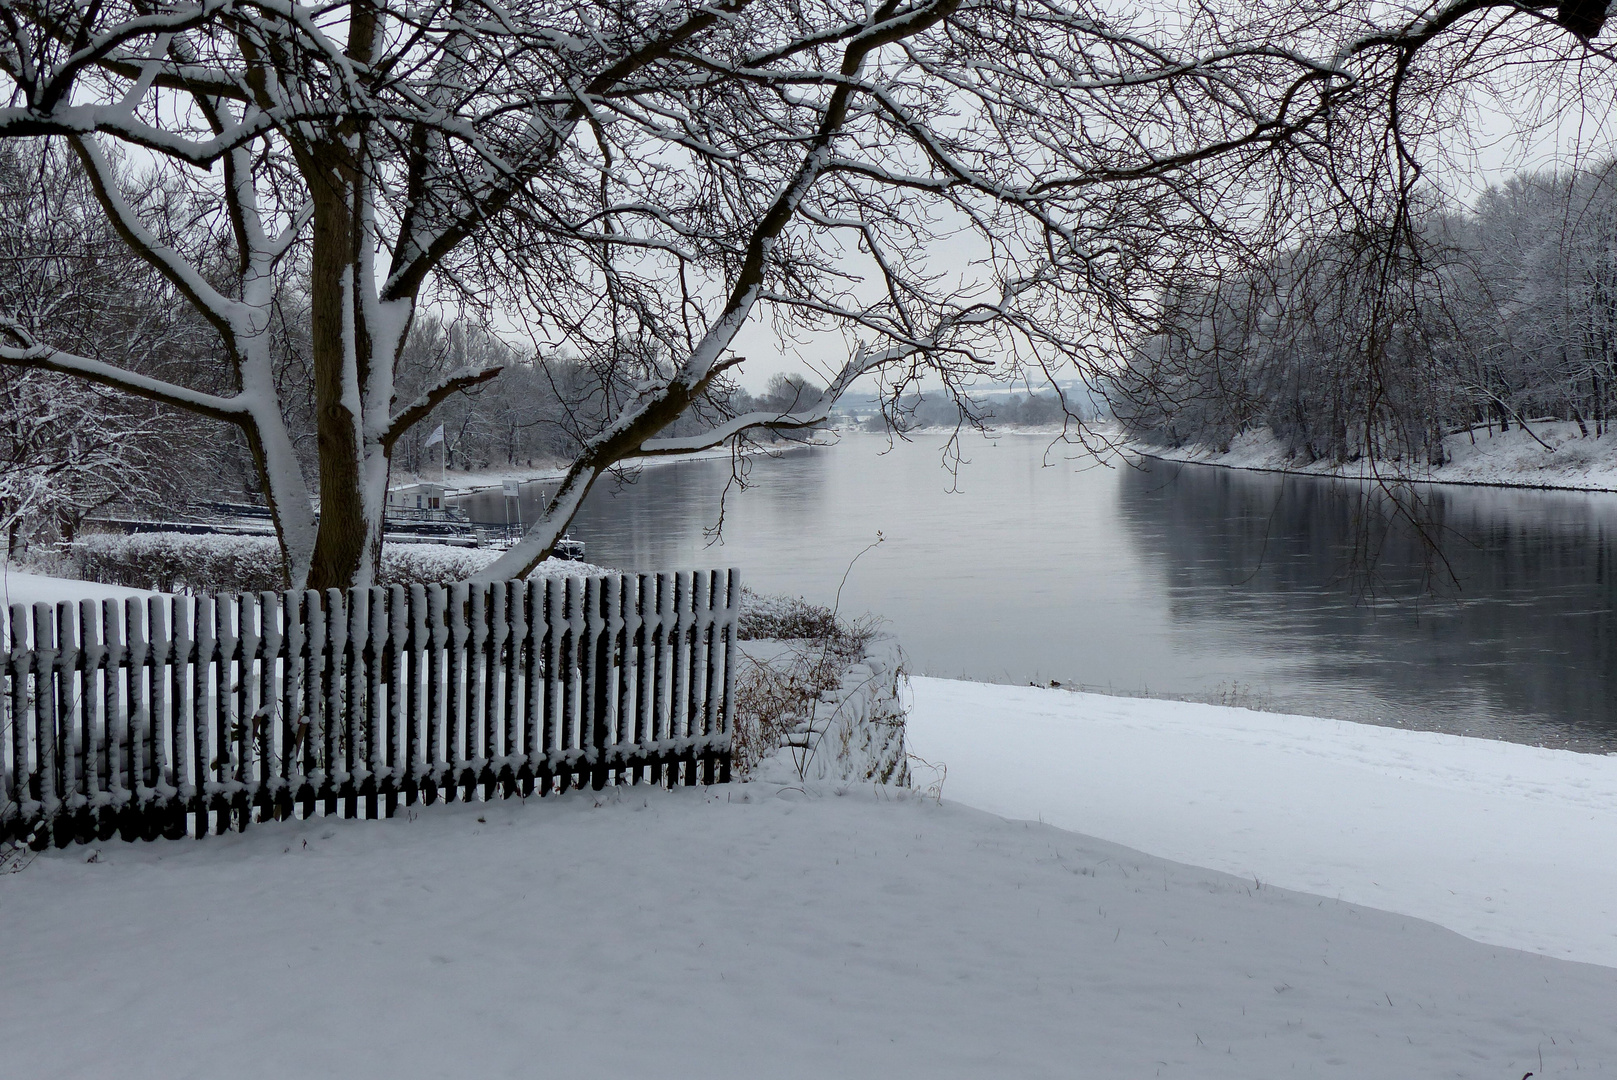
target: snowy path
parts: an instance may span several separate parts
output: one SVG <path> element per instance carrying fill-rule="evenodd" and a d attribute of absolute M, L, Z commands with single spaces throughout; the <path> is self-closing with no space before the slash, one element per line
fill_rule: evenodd
<path fill-rule="evenodd" d="M 115 1076 L 131 1080 L 601 1076 L 741 1078 L 1045 1078 L 1476 1077 L 1617 1076 L 1617 971 L 1483 946 L 1429 924 L 1165 862 L 1078 835 L 921 800 L 766 789 L 629 793 L 598 806 L 587 793 L 527 804 L 437 807 L 408 822 L 263 825 L 245 836 L 149 845 L 116 844 L 44 854 L 20 874 L 0 876 L 0 932 L 5 944 L 0 1016 L 4 1076 L 28 1080 Z"/>
<path fill-rule="evenodd" d="M 1170 858 L 1273 884 L 1428 919 L 1479 940 L 1617 968 L 1617 756 L 1593 756 L 1478 739 L 1191 704 L 916 678 L 910 728 L 911 751 L 948 765 L 945 798 L 1013 818 L 1034 819 Z"/>

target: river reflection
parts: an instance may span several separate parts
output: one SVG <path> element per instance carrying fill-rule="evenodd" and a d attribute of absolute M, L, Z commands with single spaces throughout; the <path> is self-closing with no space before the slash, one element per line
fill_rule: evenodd
<path fill-rule="evenodd" d="M 941 466 L 935 438 L 892 447 L 879 436 L 849 435 L 837 446 L 753 461 L 746 491 L 733 489 L 728 461 L 693 461 L 648 469 L 630 486 L 605 485 L 592 494 L 574 527 L 593 561 L 629 570 L 738 565 L 752 587 L 832 603 L 840 587 L 842 609 L 882 615 L 921 673 L 1008 682 L 1050 681 L 1118 692 L 1166 694 L 1591 749 L 1617 748 L 1617 701 L 1610 692 L 1617 628 L 1610 564 L 1617 539 L 1617 496 L 1433 487 L 1424 492 L 1447 566 L 1433 565 L 1412 529 L 1380 518 L 1356 484 L 1152 462 L 1137 468 L 1106 468 L 1041 436 L 1013 435 L 971 444 L 957 482 Z M 504 514 L 497 491 L 468 507 L 481 519 Z M 524 489 L 524 515 L 537 510 L 540 485 Z M 1362 550 L 1367 537 L 1378 556 L 1367 579 Z M 713 540 L 724 498 L 722 539 Z"/>
<path fill-rule="evenodd" d="M 1150 469 L 1120 476 L 1118 508 L 1136 544 L 1158 560 L 1175 625 L 1188 634 L 1210 626 L 1241 626 L 1256 652 L 1285 660 L 1289 675 L 1268 685 L 1278 704 L 1348 717 L 1592 748 L 1617 744 L 1617 701 L 1610 692 L 1617 651 L 1617 598 L 1610 572 L 1617 521 L 1617 498 L 1606 495 L 1431 486 L 1420 489 L 1422 523 L 1438 546 L 1435 554 L 1408 523 L 1386 520 L 1385 503 L 1357 484 L 1155 462 Z"/>

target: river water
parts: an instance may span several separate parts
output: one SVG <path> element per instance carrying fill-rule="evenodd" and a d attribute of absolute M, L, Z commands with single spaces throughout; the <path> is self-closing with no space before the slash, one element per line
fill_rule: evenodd
<path fill-rule="evenodd" d="M 746 490 L 735 489 L 728 460 L 697 460 L 646 469 L 632 485 L 603 484 L 573 525 L 592 562 L 630 571 L 737 565 L 752 588 L 834 603 L 846 614 L 880 616 L 921 674 L 1181 697 L 1592 750 L 1617 750 L 1617 597 L 1610 572 L 1617 563 L 1617 495 L 1429 486 L 1416 513 L 1436 549 L 1356 483 L 1157 462 L 1108 467 L 1046 436 L 1015 434 L 967 441 L 957 477 L 944 470 L 938 437 L 891 445 L 882 435 L 844 434 L 839 444 L 750 461 Z M 476 519 L 500 518 L 504 509 L 498 490 L 467 505 Z M 534 514 L 544 485 L 525 487 L 523 513 Z"/>

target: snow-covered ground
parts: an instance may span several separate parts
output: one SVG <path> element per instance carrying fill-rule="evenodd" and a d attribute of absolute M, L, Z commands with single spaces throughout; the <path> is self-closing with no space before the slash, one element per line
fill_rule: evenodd
<path fill-rule="evenodd" d="M 913 678 L 909 734 L 911 753 L 947 764 L 946 797 L 1007 817 L 1033 819 L 1240 877 L 1428 919 L 1482 942 L 1617 967 L 1617 801 L 1617 755 L 1591 755 L 1483 739 L 1180 702 Z"/>
<path fill-rule="evenodd" d="M 1617 434 L 1583 438 L 1575 423 L 1548 421 L 1531 424 L 1531 434 L 1514 427 L 1508 434 L 1483 429 L 1449 436 L 1444 443 L 1451 460 L 1439 468 L 1408 462 L 1378 463 L 1373 472 L 1381 477 L 1436 482 L 1582 490 L 1617 491 Z M 1358 478 L 1373 474 L 1369 463 L 1360 462 L 1337 466 L 1325 461 L 1306 465 L 1287 457 L 1284 446 L 1268 432 L 1249 432 L 1233 440 L 1227 452 L 1204 446 L 1164 447 L 1138 442 L 1127 445 L 1130 450 L 1152 457 L 1236 468 Z"/>
<path fill-rule="evenodd" d="M 572 795 L 540 803 L 442 807 L 385 823 L 285 824 L 209 841 L 105 846 L 47 854 L 0 882 L 6 977 L 0 981 L 0 1040 L 6 1076 L 28 1078 L 525 1077 L 1118 1077 L 1501 1077 L 1617 1074 L 1617 971 L 1480 945 L 1427 923 L 1161 860 L 1084 836 L 913 797 L 752 786 L 726 789 Z"/>
<path fill-rule="evenodd" d="M 8 608 L 13 604 L 76 602 L 85 599 L 140 597 L 157 595 L 151 591 L 68 578 L 49 576 L 0 563 L 0 602 Z M 470 549 L 431 544 L 387 546 L 384 559 L 396 552 L 420 569 L 431 570 L 444 566 L 455 573 L 470 574 L 494 559 L 500 552 L 490 549 Z M 535 578 L 608 575 L 614 571 L 588 562 L 551 558 L 538 565 L 528 577 Z M 238 548 L 257 542 L 260 538 L 201 536 L 186 534 L 136 534 L 140 536 L 160 538 L 176 536 L 188 543 L 229 545 Z M 432 574 L 434 578 L 445 579 L 442 574 Z"/>
<path fill-rule="evenodd" d="M 141 597 L 155 594 L 142 590 L 45 575 L 5 566 L 0 572 L 0 599 L 7 608 L 14 604 L 77 602 L 83 599 Z"/>
<path fill-rule="evenodd" d="M 1611 940 L 1617 761 L 1475 740 L 1175 703 L 916 679 L 913 721 L 916 752 L 949 765 L 942 805 L 916 793 L 771 782 L 666 792 L 635 788 L 537 801 L 435 807 L 385 822 L 288 822 L 203 841 L 95 845 L 45 853 L 0 880 L 0 1072 L 9 1077 L 409 1077 L 550 1075 L 756 1077 L 1414 1077 L 1617 1076 L 1617 970 L 1483 943 L 1395 911 L 1453 889 L 1443 920 L 1473 935 L 1617 964 Z M 1374 906 L 1342 899 L 1372 879 Z"/>

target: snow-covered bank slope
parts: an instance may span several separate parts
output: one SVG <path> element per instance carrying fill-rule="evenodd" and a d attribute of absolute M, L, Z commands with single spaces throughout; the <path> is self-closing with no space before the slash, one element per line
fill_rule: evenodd
<path fill-rule="evenodd" d="M 0 572 L 0 597 L 8 608 L 13 604 L 76 602 L 87 599 L 144 597 L 156 594 L 147 591 L 32 573 L 7 568 Z"/>
<path fill-rule="evenodd" d="M 1411 463 L 1382 463 L 1376 473 L 1383 477 L 1437 482 L 1581 490 L 1617 491 L 1617 434 L 1581 439 L 1574 423 L 1546 422 L 1532 424 L 1532 436 L 1518 429 L 1490 436 L 1485 429 L 1469 434 L 1450 435 L 1444 442 L 1451 461 L 1437 468 Z M 1338 466 L 1325 461 L 1306 465 L 1287 458 L 1283 445 L 1266 432 L 1250 432 L 1233 440 L 1227 453 L 1207 446 L 1163 447 L 1136 442 L 1126 444 L 1126 449 L 1151 457 L 1237 468 L 1357 478 L 1372 474 L 1365 462 Z"/>
<path fill-rule="evenodd" d="M 948 764 L 945 797 L 1010 817 L 1035 819 L 1171 858 L 1270 883 L 1428 919 L 1480 941 L 1617 967 L 1617 756 L 1593 756 L 1486 740 L 1194 704 L 916 678 L 908 728 L 912 753 Z"/>
<path fill-rule="evenodd" d="M 0 883 L 5 978 L 0 981 L 0 1073 L 23 1080 L 117 1076 L 128 1080 L 633 1076 L 822 1080 L 841 1077 L 1251 1080 L 1284 1075 L 1392 1078 L 1617 1075 L 1617 971 L 1482 946 L 1429 924 L 1166 862 L 1068 833 L 918 799 L 754 787 L 613 794 L 425 810 L 414 821 L 274 824 L 240 836 L 157 844 L 49 853 Z"/>

